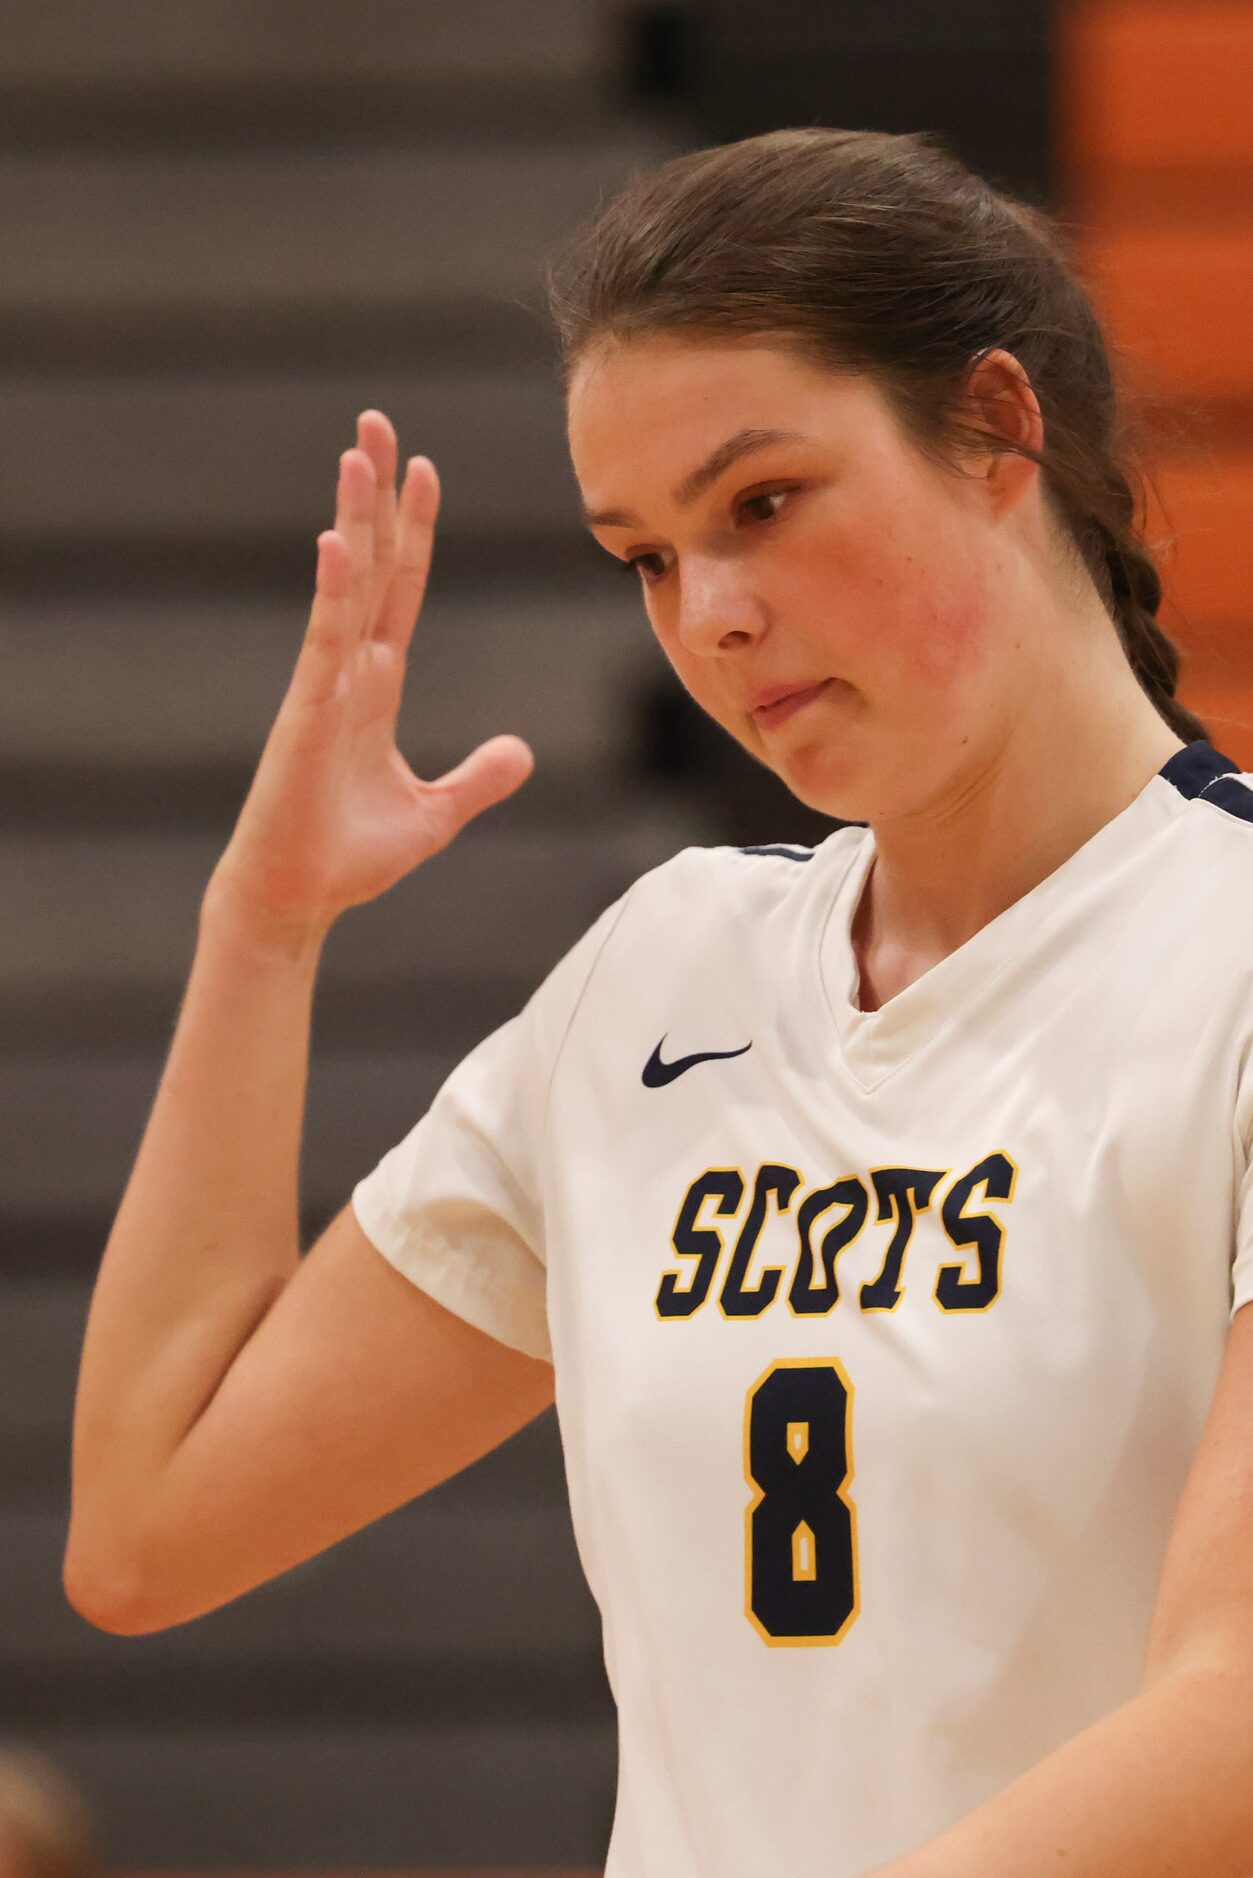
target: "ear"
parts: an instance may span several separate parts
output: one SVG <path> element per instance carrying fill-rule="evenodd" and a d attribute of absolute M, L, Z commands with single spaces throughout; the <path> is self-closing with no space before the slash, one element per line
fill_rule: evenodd
<path fill-rule="evenodd" d="M 991 348 L 976 356 L 964 383 L 962 413 L 965 423 L 993 438 L 1001 438 L 1040 454 L 1043 448 L 1044 426 L 1038 400 L 1025 370 L 1015 356 L 1004 348 Z M 971 473 L 983 477 L 998 509 L 1018 503 L 1039 474 L 1038 464 L 1014 450 L 977 450 L 972 443 L 964 452 Z"/>

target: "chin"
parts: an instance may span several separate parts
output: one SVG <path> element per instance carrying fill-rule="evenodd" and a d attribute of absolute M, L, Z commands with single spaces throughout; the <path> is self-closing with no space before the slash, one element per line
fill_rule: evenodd
<path fill-rule="evenodd" d="M 840 822 L 865 822 L 867 818 L 865 782 L 831 772 L 846 767 L 832 763 L 824 775 L 821 763 L 798 762 L 794 764 L 768 765 L 797 800 L 816 813 Z"/>

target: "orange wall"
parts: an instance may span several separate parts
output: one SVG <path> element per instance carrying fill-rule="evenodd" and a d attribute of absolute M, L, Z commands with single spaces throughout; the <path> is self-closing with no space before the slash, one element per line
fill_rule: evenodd
<path fill-rule="evenodd" d="M 1187 423 L 1187 440 L 1163 441 L 1150 458 L 1149 540 L 1157 545 L 1166 588 L 1160 620 L 1184 653 L 1179 696 L 1208 722 L 1214 741 L 1245 769 L 1253 770 L 1253 4 L 1248 0 L 1058 0 L 1057 120 L 1062 198 L 1058 207 L 1074 238 L 1108 332 L 1119 350 L 1146 365 L 1148 383 Z"/>

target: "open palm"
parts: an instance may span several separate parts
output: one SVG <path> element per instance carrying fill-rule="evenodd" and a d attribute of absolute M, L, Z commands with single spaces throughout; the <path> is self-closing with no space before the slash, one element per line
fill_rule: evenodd
<path fill-rule="evenodd" d="M 439 500 L 439 481 L 429 458 L 411 457 L 397 501 L 398 438 L 384 414 L 369 409 L 358 420 L 358 444 L 340 457 L 335 528 L 320 535 L 315 594 L 305 639 L 234 832 L 211 880 L 205 902 L 228 899 L 257 917 L 301 930 L 326 931 L 341 911 L 377 897 L 428 857 L 445 848 L 475 815 L 514 792 L 532 772 L 533 756 L 523 739 L 507 734 L 493 736 L 435 782 L 418 779 L 398 750 L 395 735 L 410 641 L 425 591 Z"/>

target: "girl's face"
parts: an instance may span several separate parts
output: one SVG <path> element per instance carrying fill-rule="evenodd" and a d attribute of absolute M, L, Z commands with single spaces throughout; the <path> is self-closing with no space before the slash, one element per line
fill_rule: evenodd
<path fill-rule="evenodd" d="M 589 526 L 611 555 L 635 564 L 652 628 L 683 685 L 700 706 L 805 803 L 840 820 L 872 820 L 910 811 L 952 787 L 966 760 L 974 759 L 1020 681 L 1005 576 L 1016 555 L 992 472 L 964 476 L 929 463 L 906 438 L 871 378 L 825 371 L 768 342 L 723 342 L 663 335 L 597 347 L 581 360 L 570 383 L 569 444 Z M 819 683 L 826 689 L 786 720 L 771 723 L 754 714 L 755 695 L 768 688 Z"/>

